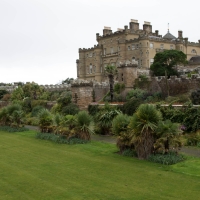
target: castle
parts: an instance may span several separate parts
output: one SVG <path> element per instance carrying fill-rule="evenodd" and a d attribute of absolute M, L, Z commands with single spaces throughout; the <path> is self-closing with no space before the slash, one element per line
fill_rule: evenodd
<path fill-rule="evenodd" d="M 178 37 L 173 36 L 169 31 L 163 36 L 159 35 L 159 31 L 157 29 L 153 34 L 151 23 L 145 21 L 143 25 L 143 29 L 139 29 L 139 24 L 137 20 L 130 19 L 129 27 L 124 25 L 124 29 L 119 29 L 113 33 L 110 27 L 104 27 L 103 31 L 103 35 L 96 33 L 96 39 L 98 44 L 91 48 L 85 49 L 84 47 L 83 49 L 79 48 L 79 59 L 76 60 L 77 66 L 77 75 L 78 79 L 91 80 L 99 82 L 102 82 L 106 80 L 106 75 L 105 77 L 104 70 L 105 66 L 110 65 L 114 65 L 118 67 L 118 72 L 117 81 L 123 83 L 128 87 L 133 87 L 133 82 L 138 75 L 138 71 L 149 71 L 150 66 L 154 61 L 154 57 L 157 52 L 160 52 L 165 50 L 174 49 L 182 51 L 187 55 L 187 60 L 189 61 L 189 65 L 192 66 L 200 65 L 200 39 L 197 44 L 193 42 L 189 42 L 187 37 L 183 38 L 183 32 L 179 30 L 178 33 Z"/>

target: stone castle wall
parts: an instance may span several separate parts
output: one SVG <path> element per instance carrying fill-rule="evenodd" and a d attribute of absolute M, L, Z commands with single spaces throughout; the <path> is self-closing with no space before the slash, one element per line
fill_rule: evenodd
<path fill-rule="evenodd" d="M 183 75 L 178 78 L 176 76 L 172 76 L 168 79 L 162 76 L 160 77 L 152 77 L 150 78 L 146 81 L 144 81 L 140 79 L 136 80 L 137 82 L 137 86 L 140 88 L 145 89 L 153 93 L 157 92 L 161 92 L 164 96 L 170 95 L 171 96 L 179 95 L 181 94 L 188 93 L 199 88 L 200 88 L 200 76 L 196 75 L 192 75 L 192 77 L 190 78 L 188 78 L 184 75 Z"/>

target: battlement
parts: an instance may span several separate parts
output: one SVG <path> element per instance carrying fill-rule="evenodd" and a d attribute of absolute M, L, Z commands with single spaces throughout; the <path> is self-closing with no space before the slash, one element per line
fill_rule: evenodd
<path fill-rule="evenodd" d="M 79 48 L 79 54 L 81 52 L 94 51 L 96 49 L 101 49 L 101 45 L 97 44 L 98 45 L 94 45 L 94 47 L 88 48 Z"/>
<path fill-rule="evenodd" d="M 54 85 L 50 84 L 52 85 L 40 85 L 40 87 L 41 87 L 48 91 L 58 91 L 67 90 L 71 88 L 71 84 L 58 84 Z"/>

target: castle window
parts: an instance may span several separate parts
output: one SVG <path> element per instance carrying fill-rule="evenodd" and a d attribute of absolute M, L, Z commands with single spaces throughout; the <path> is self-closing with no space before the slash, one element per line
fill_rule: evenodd
<path fill-rule="evenodd" d="M 111 50 L 111 54 L 113 54 L 113 47 L 111 47 L 110 50 Z"/>
<path fill-rule="evenodd" d="M 150 43 L 150 48 L 153 49 L 154 48 L 154 44 L 152 43 Z"/>
<path fill-rule="evenodd" d="M 147 48 L 148 46 L 148 41 L 147 43 Z"/>
<path fill-rule="evenodd" d="M 196 50 L 194 49 L 192 49 L 191 53 L 196 54 L 197 54 Z"/>
<path fill-rule="evenodd" d="M 135 48 L 135 45 L 133 43 L 132 45 L 132 50 L 136 49 Z"/>
<path fill-rule="evenodd" d="M 174 45 L 170 45 L 170 48 L 171 50 L 174 49 Z"/>
<path fill-rule="evenodd" d="M 89 74 L 89 66 L 87 66 L 87 74 Z"/>
<path fill-rule="evenodd" d="M 136 44 L 136 49 L 138 49 L 139 48 L 139 44 Z"/>
<path fill-rule="evenodd" d="M 160 47 L 160 49 L 164 49 L 164 44 L 161 44 Z"/>
<path fill-rule="evenodd" d="M 123 82 L 123 72 L 121 75 L 121 79 Z"/>
<path fill-rule="evenodd" d="M 92 57 L 92 53 L 89 53 L 89 57 Z"/>
<path fill-rule="evenodd" d="M 93 69 L 91 62 L 90 65 L 90 69 L 89 67 L 90 71 L 90 74 L 92 74 L 92 67 Z"/>
<path fill-rule="evenodd" d="M 128 46 L 128 50 L 130 50 L 130 46 Z"/>
<path fill-rule="evenodd" d="M 104 55 L 106 55 L 106 48 L 104 48 Z"/>
<path fill-rule="evenodd" d="M 148 56 L 149 52 L 149 51 L 147 51 L 146 53 Z"/>
<path fill-rule="evenodd" d="M 88 54 L 86 54 L 86 57 L 88 57 Z"/>
<path fill-rule="evenodd" d="M 150 60 L 150 65 L 153 64 L 154 60 L 153 58 L 151 59 Z"/>
<path fill-rule="evenodd" d="M 135 64 L 135 57 L 132 57 L 132 64 Z"/>

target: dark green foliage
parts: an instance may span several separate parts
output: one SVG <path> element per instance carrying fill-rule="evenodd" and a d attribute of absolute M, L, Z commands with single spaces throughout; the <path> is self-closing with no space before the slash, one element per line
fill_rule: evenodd
<path fill-rule="evenodd" d="M 53 119 L 51 114 L 47 109 L 43 109 L 39 111 L 38 116 L 39 125 L 42 132 L 44 132 L 46 128 L 47 127 L 51 125 L 53 121 Z"/>
<path fill-rule="evenodd" d="M 100 105 L 93 105 L 89 104 L 88 107 L 88 111 L 90 115 L 94 116 L 95 115 L 100 111 L 99 106 Z"/>
<path fill-rule="evenodd" d="M 200 90 L 195 90 L 197 91 L 193 91 L 191 94 L 191 100 L 194 105 L 200 105 Z"/>
<path fill-rule="evenodd" d="M 114 119 L 119 113 L 120 115 L 121 111 L 114 109 L 113 110 L 102 112 L 104 113 L 99 113 L 99 115 L 97 117 L 97 125 L 98 125 L 100 129 L 100 133 L 106 135 L 106 134 L 110 134 L 111 132 L 113 118 Z"/>
<path fill-rule="evenodd" d="M 32 117 L 36 117 L 40 111 L 41 110 L 45 108 L 44 106 L 38 105 L 39 106 L 35 106 L 32 110 L 31 115 Z"/>
<path fill-rule="evenodd" d="M 133 89 L 129 91 L 126 97 L 127 100 L 131 100 L 129 99 L 134 98 L 144 100 L 146 96 L 146 94 L 147 92 L 141 89 L 135 88 L 137 89 Z"/>
<path fill-rule="evenodd" d="M 114 84 L 114 77 L 117 73 L 117 69 L 116 66 L 108 65 L 107 65 L 104 70 L 108 77 L 110 86 L 110 101 L 113 102 L 114 88 L 113 90 Z"/>
<path fill-rule="evenodd" d="M 122 153 L 123 156 L 132 157 L 136 156 L 137 155 L 135 151 L 136 150 L 130 149 L 125 149 Z"/>
<path fill-rule="evenodd" d="M 117 136 L 121 136 L 119 135 L 123 132 L 126 132 L 128 128 L 128 126 L 130 122 L 130 117 L 121 113 L 119 114 L 113 119 L 112 124 L 112 133 Z"/>
<path fill-rule="evenodd" d="M 143 101 L 141 99 L 133 98 L 131 99 L 124 104 L 121 109 L 123 113 L 128 115 L 132 116 L 133 114 L 139 106 Z"/>
<path fill-rule="evenodd" d="M 130 121 L 129 127 L 133 134 L 133 140 L 136 152 L 137 152 L 138 158 L 143 159 L 147 159 L 149 155 L 153 152 L 154 144 L 156 137 L 156 129 L 160 120 L 162 120 L 162 116 L 160 112 L 158 111 L 154 105 L 150 104 L 141 104 L 137 110 L 132 117 Z"/>
<path fill-rule="evenodd" d="M 125 84 L 124 83 L 120 84 L 122 83 L 116 83 L 114 86 L 114 92 L 118 94 L 120 94 L 125 88 Z"/>
<path fill-rule="evenodd" d="M 186 145 L 191 146 L 199 146 L 200 142 L 200 132 L 195 132 L 197 133 L 194 133 L 186 135 L 187 141 Z"/>
<path fill-rule="evenodd" d="M 4 126 L 0 126 L 0 130 L 2 131 L 13 132 L 20 132 L 27 131 L 30 129 L 23 127 L 16 127 Z"/>
<path fill-rule="evenodd" d="M 89 141 L 83 140 L 79 138 L 71 137 L 73 138 L 67 139 L 68 138 L 61 136 L 63 135 L 58 135 L 50 133 L 37 133 L 36 136 L 37 139 L 49 140 L 55 142 L 55 143 L 64 144 L 84 144 L 88 142 Z"/>
<path fill-rule="evenodd" d="M 9 93 L 5 90 L 0 90 L 0 101 L 2 99 L 5 94 L 7 94 Z"/>
<path fill-rule="evenodd" d="M 159 106 L 159 110 L 160 110 L 163 116 L 163 119 L 166 120 L 168 119 L 175 123 L 179 123 L 185 126 L 185 131 L 190 132 L 195 132 L 200 129 L 200 108 L 194 107 L 190 105 L 186 106 L 182 106 L 184 107 L 178 109 L 171 106 L 166 107 L 162 106 Z"/>
<path fill-rule="evenodd" d="M 86 111 L 80 111 L 76 116 L 76 122 L 75 131 L 78 138 L 85 140 L 90 140 L 91 138 L 91 134 L 94 134 L 94 126 L 93 117 L 89 115 Z"/>
<path fill-rule="evenodd" d="M 153 155 L 153 154 L 148 157 L 148 160 L 151 162 L 159 163 L 165 165 L 172 165 L 185 160 L 186 159 L 183 155 L 175 153 L 176 152 L 171 152 L 167 154 L 157 154 Z"/>
<path fill-rule="evenodd" d="M 69 103 L 67 106 L 63 107 L 61 113 L 64 115 L 74 115 L 78 113 L 79 111 L 79 107 L 77 105 L 73 103 Z"/>
<path fill-rule="evenodd" d="M 69 78 L 69 77 L 61 82 L 63 83 L 61 84 L 70 84 L 71 82 L 72 80 L 73 82 L 74 78 Z"/>
<path fill-rule="evenodd" d="M 165 50 L 165 51 L 157 53 L 154 58 L 154 62 L 151 66 L 150 69 L 153 71 L 154 75 L 159 76 L 165 76 L 165 75 L 169 76 L 174 75 L 178 75 L 177 70 L 173 67 L 176 67 L 176 65 L 183 64 L 183 65 L 187 63 L 186 56 L 182 51 L 174 50 Z"/>

